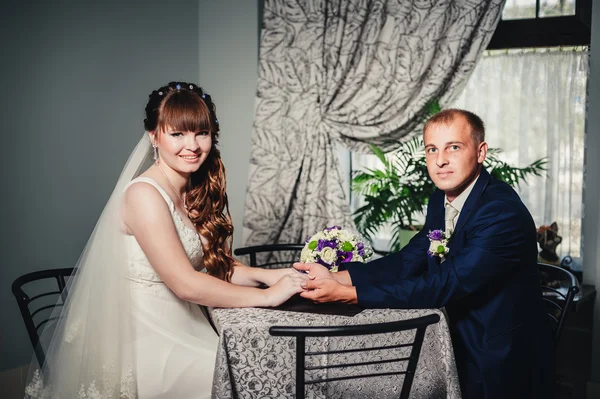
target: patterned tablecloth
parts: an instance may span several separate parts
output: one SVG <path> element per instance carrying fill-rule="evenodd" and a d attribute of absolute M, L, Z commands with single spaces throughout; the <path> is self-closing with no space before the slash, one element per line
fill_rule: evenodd
<path fill-rule="evenodd" d="M 274 337 L 269 334 L 269 327 L 276 325 L 298 326 L 302 325 L 321 326 L 363 324 L 386 322 L 418 317 L 437 312 L 441 318 L 440 322 L 427 328 L 411 392 L 411 398 L 461 398 L 460 390 L 448 326 L 442 311 L 429 309 L 423 310 L 367 309 L 352 317 L 255 308 L 237 309 L 214 309 L 208 309 L 220 338 L 214 375 L 212 398 L 293 398 L 295 387 L 295 337 Z M 391 376 L 339 381 L 306 386 L 306 398 L 398 398 L 401 391 L 403 376 Z M 412 342 L 414 334 L 414 330 L 401 333 L 355 337 L 307 338 L 306 350 L 341 349 L 347 347 L 374 346 L 396 340 L 400 343 Z M 363 360 L 380 359 L 389 356 L 397 356 L 399 352 L 386 354 L 370 352 L 367 359 L 364 352 L 358 356 Z M 379 365 L 369 370 L 377 372 L 390 365 Z M 327 362 L 324 356 L 320 356 L 323 360 L 316 361 Z"/>

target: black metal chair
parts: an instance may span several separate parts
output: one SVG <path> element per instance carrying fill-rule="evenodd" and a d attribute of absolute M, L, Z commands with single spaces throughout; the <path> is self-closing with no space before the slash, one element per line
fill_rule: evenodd
<path fill-rule="evenodd" d="M 538 269 L 540 273 L 543 298 L 548 312 L 548 316 L 555 326 L 554 329 L 554 344 L 557 345 L 567 317 L 573 304 L 575 297 L 580 290 L 579 283 L 575 276 L 566 269 L 556 266 L 538 262 Z"/>
<path fill-rule="evenodd" d="M 253 246 L 238 248 L 233 251 L 235 256 L 249 256 L 249 266 L 267 268 L 278 268 L 291 267 L 294 262 L 298 262 L 300 258 L 300 251 L 304 248 L 304 244 L 270 244 L 266 245 Z M 258 254 L 260 258 L 256 258 Z"/>
<path fill-rule="evenodd" d="M 73 273 L 74 268 L 63 268 L 32 272 L 19 277 L 12 283 L 12 291 L 16 299 L 32 345 L 40 366 L 44 365 L 45 359 L 45 354 L 40 341 L 40 334 L 44 327 L 50 322 L 57 319 L 51 316 L 53 310 L 58 306 L 63 306 L 67 296 L 66 281 Z M 23 286 L 30 283 L 36 283 L 29 286 L 27 290 L 29 294 L 24 291 Z"/>
<path fill-rule="evenodd" d="M 400 395 L 400 399 L 408 399 L 421 350 L 424 339 L 425 331 L 428 326 L 439 322 L 440 317 L 437 313 L 417 318 L 392 322 L 363 325 L 335 326 L 273 326 L 268 330 L 272 336 L 288 336 L 296 338 L 296 398 L 305 398 L 305 385 L 316 384 L 333 381 L 404 374 L 404 381 Z M 403 344 L 390 343 L 389 345 L 363 348 L 352 348 L 341 350 L 332 350 L 316 352 L 306 352 L 306 337 L 332 337 L 390 333 L 409 330 L 416 330 L 414 342 Z M 358 362 L 329 364 L 320 366 L 306 366 L 305 361 L 306 356 L 333 355 L 348 353 L 387 350 L 397 348 L 410 348 L 410 356 L 390 359 Z M 306 381 L 305 371 L 336 368 L 349 368 L 379 364 L 394 363 L 406 364 L 406 370 L 363 374 L 355 374 Z"/>

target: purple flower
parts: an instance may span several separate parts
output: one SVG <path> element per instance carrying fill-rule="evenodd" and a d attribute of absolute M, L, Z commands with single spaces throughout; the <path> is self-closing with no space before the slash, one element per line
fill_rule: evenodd
<path fill-rule="evenodd" d="M 363 258 L 365 257 L 364 244 L 362 242 L 358 242 L 357 244 L 357 248 L 359 256 L 363 257 Z"/>
<path fill-rule="evenodd" d="M 351 261 L 353 256 L 353 253 L 350 251 L 347 252 L 343 251 L 337 251 L 337 256 L 340 261 L 340 263 L 346 263 Z"/>
<path fill-rule="evenodd" d="M 332 265 L 329 264 L 324 261 L 319 257 L 316 262 L 328 268 L 331 268 Z"/>
<path fill-rule="evenodd" d="M 319 239 L 317 247 L 318 252 L 319 251 L 323 250 L 323 248 L 328 247 L 334 249 L 337 247 L 337 239 L 329 240 L 325 240 Z"/>
<path fill-rule="evenodd" d="M 328 227 L 323 230 L 326 231 L 330 231 L 335 229 L 340 230 L 342 229 L 341 226 L 330 226 L 332 227 Z"/>
<path fill-rule="evenodd" d="M 428 235 L 429 240 L 440 241 L 443 239 L 443 232 L 440 230 L 432 230 Z"/>

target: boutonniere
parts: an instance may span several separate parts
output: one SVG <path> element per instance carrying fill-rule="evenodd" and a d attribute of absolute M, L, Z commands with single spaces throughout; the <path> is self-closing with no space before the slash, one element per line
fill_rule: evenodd
<path fill-rule="evenodd" d="M 446 256 L 449 251 L 448 240 L 450 239 L 451 233 L 450 231 L 434 230 L 429 232 L 427 236 L 430 241 L 430 245 L 427 253 L 430 258 L 437 257 L 442 259 Z"/>

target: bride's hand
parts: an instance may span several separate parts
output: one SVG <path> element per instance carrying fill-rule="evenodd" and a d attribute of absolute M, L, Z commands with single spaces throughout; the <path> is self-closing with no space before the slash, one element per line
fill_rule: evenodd
<path fill-rule="evenodd" d="M 286 267 L 288 268 L 272 269 L 261 269 L 262 277 L 259 278 L 260 282 L 268 286 L 272 286 L 278 282 L 283 277 L 290 274 L 295 275 L 299 274 L 299 271 L 298 271 L 292 267 Z"/>
<path fill-rule="evenodd" d="M 306 290 L 304 288 L 309 277 L 301 273 L 295 272 L 287 274 L 282 277 L 272 286 L 266 290 L 268 297 L 268 306 L 278 306 L 280 305 L 294 295 Z"/>

